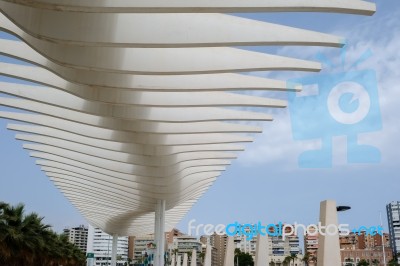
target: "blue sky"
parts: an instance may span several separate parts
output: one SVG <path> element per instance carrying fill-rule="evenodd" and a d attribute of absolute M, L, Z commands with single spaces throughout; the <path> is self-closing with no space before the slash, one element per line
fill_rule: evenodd
<path fill-rule="evenodd" d="M 333 139 L 333 167 L 326 169 L 302 169 L 298 167 L 297 156 L 306 149 L 318 147 L 318 141 L 299 142 L 293 140 L 289 113 L 288 109 L 274 112 L 275 122 L 260 125 L 264 126 L 264 134 L 256 136 L 255 143 L 248 145 L 246 152 L 240 154 L 238 158 L 198 202 L 177 227 L 186 232 L 188 220 L 196 219 L 198 223 L 209 223 L 214 224 L 235 222 L 250 223 L 261 221 L 268 223 L 281 221 L 285 222 L 314 223 L 318 220 L 319 202 L 325 199 L 334 199 L 340 204 L 353 206 L 351 210 L 340 214 L 340 223 L 348 223 L 352 226 L 375 225 L 379 224 L 379 212 L 383 212 L 385 229 L 386 228 L 385 205 L 393 200 L 400 200 L 400 188 L 398 159 L 400 154 L 397 147 L 400 140 L 398 115 L 400 108 L 396 101 L 400 96 L 398 72 L 400 64 L 400 56 L 398 50 L 400 46 L 400 9 L 397 0 L 379 0 L 377 13 L 371 17 L 347 15 L 313 14 L 247 14 L 242 16 L 251 18 L 325 32 L 339 35 L 347 38 L 347 63 L 355 62 L 364 50 L 370 49 L 373 54 L 368 60 L 358 66 L 356 70 L 373 69 L 378 77 L 379 98 L 383 127 L 380 131 L 359 135 L 362 142 L 376 146 L 381 151 L 382 161 L 378 164 L 347 164 L 345 160 L 346 140 L 342 135 Z M 86 223 L 78 212 L 38 168 L 34 162 L 22 148 L 21 143 L 14 139 L 14 133 L 5 129 L 8 121 L 0 120 L 0 200 L 12 203 L 24 202 L 29 211 L 35 211 L 46 217 L 45 221 L 59 231 L 65 227 Z M 265 48 L 255 47 L 250 49 L 315 60 L 315 55 L 321 51 L 334 61 L 340 56 L 340 50 L 332 48 L 321 48 L 275 47 Z M 257 75 L 285 79 L 304 75 L 304 73 L 253 73 Z"/>

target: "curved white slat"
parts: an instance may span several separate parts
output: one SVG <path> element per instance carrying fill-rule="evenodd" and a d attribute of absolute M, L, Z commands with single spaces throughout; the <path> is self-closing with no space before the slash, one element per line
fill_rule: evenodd
<path fill-rule="evenodd" d="M 161 150 L 168 151 L 175 151 L 175 153 L 191 151 L 195 151 L 197 147 L 199 151 L 204 147 L 210 147 L 210 145 L 216 145 L 245 142 L 251 142 L 253 138 L 237 136 L 233 136 L 225 134 L 219 135 L 214 135 L 215 139 L 220 142 L 213 144 L 203 144 L 199 143 L 195 144 L 182 144 L 182 141 L 174 140 L 177 138 L 171 139 L 164 139 L 165 142 L 158 141 L 158 143 L 146 144 L 136 143 L 135 138 L 135 134 L 130 134 L 127 132 L 109 131 L 107 135 L 115 134 L 114 143 L 116 142 L 120 145 L 132 144 L 126 148 L 133 148 L 140 154 L 153 153 L 157 153 Z M 72 133 L 75 128 L 71 128 L 69 131 L 65 130 L 61 130 L 49 127 L 24 125 L 18 124 L 7 124 L 7 129 L 47 136 L 57 136 L 57 138 L 79 142 L 85 141 L 93 137 L 85 131 L 82 132 Z M 94 133 L 92 142 L 88 141 L 88 143 L 92 143 L 98 139 L 103 139 Z M 107 136 L 104 134 L 103 140 L 108 140 Z M 98 142 L 102 144 L 103 142 Z"/>
<path fill-rule="evenodd" d="M 230 160 L 224 159 L 207 159 L 187 161 L 169 166 L 144 166 L 116 161 L 112 161 L 98 157 L 89 156 L 89 155 L 69 150 L 61 149 L 56 147 L 36 144 L 24 144 L 23 147 L 28 150 L 36 151 L 56 155 L 71 159 L 94 166 L 106 169 L 107 170 L 118 172 L 126 174 L 131 174 L 143 176 L 154 177 L 171 176 L 176 174 L 184 169 L 192 167 L 200 166 L 223 165 L 227 165 L 231 164 Z"/>
<path fill-rule="evenodd" d="M 186 189 L 184 185 L 179 187 L 174 186 L 165 188 L 164 191 L 169 191 L 162 193 L 152 193 L 147 195 L 144 193 L 140 193 L 144 195 L 134 195 L 135 191 L 134 190 L 124 191 L 122 189 L 121 193 L 114 193 L 121 188 L 113 188 L 108 184 L 97 184 L 92 180 L 88 181 L 80 176 L 75 176 L 68 174 L 45 173 L 49 176 L 53 177 L 53 180 L 62 180 L 64 184 L 74 184 L 78 187 L 85 188 L 90 192 L 86 193 L 88 195 L 93 194 L 98 196 L 96 198 L 107 200 L 108 198 L 112 204 L 114 200 L 123 198 L 127 201 L 129 201 L 129 208 L 133 205 L 137 204 L 142 207 L 147 206 L 150 211 L 154 206 L 155 202 L 154 198 L 161 198 L 166 199 L 170 207 L 180 203 L 181 199 L 176 194 L 185 192 Z M 205 184 L 198 184 L 208 179 L 213 179 L 219 175 L 219 173 L 206 173 L 208 174 L 203 174 L 197 178 L 191 175 L 192 183 L 191 190 L 197 190 Z M 107 188 L 103 189 L 104 193 L 101 193 L 102 186 L 107 186 Z M 89 183 L 90 185 L 91 183 L 94 189 L 91 192 Z M 118 200 L 113 203 L 118 205 Z M 148 197 L 148 202 L 145 201 Z M 175 187 L 175 192 L 173 191 Z"/>
<path fill-rule="evenodd" d="M 17 84 L 6 82 L 0 82 L 0 93 L 2 93 L 46 103 L 50 102 L 54 105 L 62 106 L 65 102 L 69 103 L 68 108 L 82 111 L 86 109 L 88 113 L 96 113 L 99 115 L 109 116 L 109 114 L 101 113 L 104 109 L 114 113 L 122 112 L 117 109 L 122 105 L 152 107 L 216 107 L 233 106 L 256 107 L 275 107 L 282 108 L 287 106 L 286 102 L 281 100 L 250 96 L 224 92 L 134 92 L 126 93 L 120 96 L 111 91 L 104 95 L 97 94 L 89 99 L 84 99 L 56 89 L 47 87 L 26 85 L 24 84 Z M 100 96 L 102 98 L 99 103 Z"/>
<path fill-rule="evenodd" d="M 233 153 L 221 152 L 194 152 L 190 153 L 156 157 L 151 157 L 129 153 L 106 150 L 101 148 L 96 148 L 88 145 L 73 143 L 68 141 L 41 136 L 17 134 L 16 139 L 24 141 L 37 143 L 73 151 L 92 156 L 119 162 L 128 163 L 135 165 L 148 166 L 161 167 L 173 165 L 186 161 L 206 159 L 236 159 L 237 155 Z"/>
<path fill-rule="evenodd" d="M 91 138 L 102 139 L 109 139 L 107 132 L 108 133 L 118 135 L 123 131 L 134 131 L 140 133 L 174 134 L 199 133 L 261 133 L 262 131 L 260 127 L 234 123 L 214 122 L 209 121 L 205 122 L 189 123 L 168 123 L 145 121 L 123 121 L 118 125 L 114 125 L 113 129 L 107 129 L 101 121 L 93 119 L 90 122 L 80 121 L 88 124 L 83 124 L 78 122 L 70 121 L 55 117 L 46 115 L 22 113 L 6 112 L 0 111 L 0 118 L 4 118 L 12 120 L 55 128 L 70 132 L 85 132 L 85 136 L 91 136 Z M 86 143 L 89 141 L 85 138 Z"/>
<path fill-rule="evenodd" d="M 39 159 L 35 162 L 42 167 L 47 172 L 54 172 L 65 171 L 77 175 L 104 181 L 108 181 L 114 184 L 128 187 L 137 190 L 141 193 L 157 193 L 162 191 L 163 187 L 171 186 L 175 186 L 185 179 L 190 181 L 192 176 L 204 173 L 225 171 L 225 166 L 220 165 L 210 166 L 202 166 L 185 169 L 175 176 L 159 178 L 155 177 L 151 178 L 134 175 L 129 175 L 95 167 L 65 158 L 54 155 L 46 154 L 38 152 L 31 152 L 30 155 Z M 110 179 L 110 176 L 114 176 L 114 179 Z M 157 184 L 156 188 L 153 186 Z"/>
<path fill-rule="evenodd" d="M 84 181 L 92 182 L 98 184 L 98 186 L 103 185 L 108 187 L 112 187 L 129 193 L 132 199 L 137 199 L 137 204 L 140 204 L 140 196 L 146 197 L 147 200 L 151 199 L 149 195 L 157 194 L 161 194 L 172 193 L 167 190 L 168 187 L 173 188 L 176 184 L 176 182 L 169 184 L 169 186 L 164 186 L 156 189 L 159 191 L 154 192 L 151 186 L 141 184 L 141 185 L 136 184 L 136 183 L 123 180 L 114 180 L 110 181 L 110 179 L 101 175 L 90 172 L 90 175 L 84 175 L 78 172 L 81 169 L 65 170 L 64 171 L 65 165 L 60 165 L 64 168 L 59 168 L 48 166 L 44 166 L 40 169 L 48 174 L 68 176 L 72 178 L 78 178 Z M 208 173 L 219 174 L 221 170 L 219 172 L 217 167 L 208 167 L 215 171 L 205 171 L 193 174 L 187 176 L 181 180 L 187 181 L 186 185 L 195 181 L 202 180 L 200 179 L 204 177 L 203 173 Z M 49 164 L 56 164 L 53 162 L 46 162 Z M 223 167 L 219 167 L 219 169 L 223 169 Z"/>
<path fill-rule="evenodd" d="M 18 26 L 31 35 L 37 38 L 55 43 L 94 46 L 133 47 L 189 47 L 263 45 L 299 45 L 340 46 L 344 44 L 343 39 L 330 35 L 247 19 L 221 14 L 154 14 L 150 16 L 146 14 L 111 14 L 63 12 L 44 10 L 19 5 L 0 1 L 0 7 L 14 22 L 18 21 Z M 126 25 L 143 25 L 143 27 L 123 27 Z M 68 31 L 62 29 L 68 24 Z M 4 28 L 4 23 L 0 17 L 1 24 Z M 237 31 L 243 32 L 238 36 Z M 198 32 L 202 32 L 201 36 Z"/>
<path fill-rule="evenodd" d="M 250 51 L 228 47 L 190 48 L 126 48 L 104 47 L 95 47 L 60 45 L 47 42 L 25 36 L 27 39 L 31 39 L 29 44 L 46 56 L 52 63 L 43 58 L 29 46 L 22 42 L 0 39 L 0 45 L 4 47 L 2 50 L 4 54 L 15 57 L 23 58 L 28 61 L 33 62 L 55 69 L 59 68 L 58 74 L 63 70 L 68 73 L 70 68 L 74 68 L 93 71 L 132 74 L 157 75 L 196 74 L 226 73 L 235 72 L 263 71 L 274 70 L 315 71 L 320 71 L 322 65 L 316 62 Z M 136 65 L 135 62 L 144 62 Z"/>
<path fill-rule="evenodd" d="M 26 51 L 17 46 L 13 50 L 11 45 L 3 46 L 0 53 L 9 56 L 41 66 L 46 69 L 31 74 L 39 74 L 32 77 L 30 74 L 24 75 L 35 82 L 37 78 L 45 79 L 44 83 L 55 84 L 54 86 L 61 88 L 68 88 L 75 93 L 80 90 L 81 86 L 74 84 L 63 79 L 64 78 L 70 81 L 77 82 L 86 85 L 94 86 L 125 88 L 151 89 L 156 91 L 163 90 L 171 91 L 200 90 L 221 90 L 237 89 L 241 90 L 250 89 L 262 90 L 266 87 L 276 90 L 288 90 L 285 82 L 237 74 L 228 73 L 218 74 L 184 75 L 165 75 L 161 76 L 157 75 L 135 75 L 116 73 L 101 73 L 101 76 L 96 72 L 92 71 L 68 69 L 53 63 L 34 51 Z M 31 71 L 31 69 L 25 68 L 21 69 L 17 70 L 26 71 Z M 49 78 L 49 73 L 56 72 L 59 76 L 50 74 Z M 4 43 L 4 40 L 0 39 L 0 43 Z M 14 75 L 20 76 L 14 71 Z M 89 86 L 82 86 L 86 89 Z"/>
<path fill-rule="evenodd" d="M 36 135 L 50 137 L 56 139 L 64 140 L 75 143 L 85 144 L 94 147 L 102 148 L 108 150 L 116 151 L 139 154 L 150 156 L 162 156 L 183 153 L 202 151 L 243 151 L 244 149 L 242 146 L 229 144 L 220 144 L 222 143 L 214 144 L 192 145 L 166 146 L 150 145 L 143 145 L 131 143 L 112 141 L 97 138 L 94 136 L 86 135 L 86 136 L 73 133 L 63 130 L 47 127 L 34 127 L 26 125 L 9 124 L 7 129 L 18 131 L 35 134 Z M 8 116 L 2 116 L 0 111 L 0 117 L 9 118 Z"/>
<path fill-rule="evenodd" d="M 46 114 L 50 114 L 56 117 L 63 117 L 68 120 L 80 122 L 85 124 L 102 123 L 102 127 L 116 128 L 122 121 L 127 122 L 127 119 L 161 122 L 193 122 L 216 121 L 233 120 L 256 121 L 272 121 L 272 117 L 267 114 L 244 111 L 239 111 L 228 109 L 210 107 L 184 108 L 153 108 L 128 106 L 130 107 L 121 106 L 117 112 L 109 113 L 110 116 L 106 117 L 98 116 L 94 114 L 89 114 L 69 109 L 71 104 L 67 102 L 63 102 L 64 107 L 59 107 L 34 101 L 28 100 L 9 98 L 4 98 L 0 97 L 0 105 L 11 107 L 23 110 Z M 190 117 L 186 111 L 190 111 Z M 107 113 L 107 110 L 102 111 Z"/>
<path fill-rule="evenodd" d="M 155 75 L 137 75 L 115 74 L 106 73 L 104 77 L 99 80 L 92 78 L 94 72 L 85 72 L 78 80 L 85 84 L 94 84 L 97 86 L 89 86 L 70 82 L 66 80 L 46 69 L 30 66 L 11 64 L 0 62 L 0 74 L 42 84 L 48 86 L 65 90 L 75 95 L 85 98 L 93 97 L 92 95 L 109 93 L 111 88 L 114 93 L 122 98 L 124 94 L 130 94 L 130 90 L 118 89 L 116 88 L 126 88 L 143 91 L 214 91 L 237 90 L 264 90 L 289 91 L 293 88 L 287 88 L 286 82 L 282 81 L 240 74 L 234 74 L 230 73 L 220 74 L 184 75 L 165 75 L 161 76 Z"/>
<path fill-rule="evenodd" d="M 213 13 L 211 12 L 222 13 L 261 12 L 330 12 L 371 15 L 376 11 L 375 4 L 365 1 L 354 0 L 350 1 L 346 0 L 320 0 L 316 1 L 310 0 L 267 0 L 249 0 L 245 2 L 241 0 L 171 0 L 167 2 L 163 0 L 107 0 L 99 2 L 94 2 L 90 0 L 40 0 L 36 1 L 18 0 L 5 0 L 7 1 L 50 10 L 101 13 L 99 12 L 142 13 Z"/>

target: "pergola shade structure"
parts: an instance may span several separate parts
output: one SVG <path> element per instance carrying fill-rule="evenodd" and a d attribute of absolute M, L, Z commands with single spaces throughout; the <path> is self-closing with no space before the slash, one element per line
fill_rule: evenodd
<path fill-rule="evenodd" d="M 0 38 L 0 54 L 27 62 L 31 64 L 0 63 L 0 74 L 27 82 L 0 82 L 0 92 L 14 97 L 0 97 L 0 105 L 13 108 L 17 111 L 0 111 L 0 117 L 21 122 L 9 124 L 8 128 L 19 132 L 15 137 L 24 142 L 24 146 L 45 173 L 92 225 L 99 227 L 110 234 L 133 235 L 152 233 L 155 227 L 155 210 L 162 214 L 165 207 L 165 230 L 169 230 L 183 217 L 243 148 L 242 144 L 253 140 L 246 133 L 260 133 L 262 129 L 239 121 L 272 121 L 270 114 L 231 107 L 284 108 L 286 101 L 246 95 L 234 92 L 260 90 L 287 91 L 286 82 L 241 74 L 239 72 L 288 70 L 301 71 L 320 71 L 321 63 L 240 49 L 234 46 L 296 45 L 341 47 L 345 43 L 341 37 L 237 17 L 220 13 L 259 12 L 331 12 L 370 15 L 375 11 L 375 4 L 356 0 L 247 0 L 137 0 L 106 0 L 102 1 L 62 0 L 0 0 L 0 29 L 18 37 L 21 41 Z"/>

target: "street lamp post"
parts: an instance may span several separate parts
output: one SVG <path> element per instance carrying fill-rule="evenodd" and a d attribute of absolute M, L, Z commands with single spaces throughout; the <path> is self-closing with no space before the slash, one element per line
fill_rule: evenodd
<path fill-rule="evenodd" d="M 386 266 L 386 260 L 385 247 L 385 243 L 384 234 L 382 231 L 381 239 L 382 237 L 382 242 L 383 258 L 383 262 L 384 266 Z M 382 229 L 383 227 L 382 218 L 382 214 L 380 211 L 380 223 Z"/>
<path fill-rule="evenodd" d="M 351 209 L 351 207 L 349 206 L 337 206 L 336 208 L 337 212 L 343 212 Z M 353 266 L 353 261 L 352 264 Z M 356 265 L 355 263 L 354 265 Z"/>
<path fill-rule="evenodd" d="M 109 250 L 110 246 L 109 248 L 110 244 L 109 246 L 110 242 L 110 235 L 108 235 L 108 240 L 107 255 L 107 266 L 109 265 Z"/>
<path fill-rule="evenodd" d="M 336 208 L 338 213 L 339 212 L 343 212 L 351 209 L 351 207 L 349 206 L 338 206 Z"/>

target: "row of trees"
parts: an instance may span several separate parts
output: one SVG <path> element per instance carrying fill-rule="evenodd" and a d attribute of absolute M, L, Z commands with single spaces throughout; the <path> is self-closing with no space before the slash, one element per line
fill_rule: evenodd
<path fill-rule="evenodd" d="M 374 259 L 370 262 L 363 259 L 357 263 L 357 266 L 376 266 L 380 265 L 380 261 L 378 259 Z M 398 266 L 397 260 L 393 259 L 390 261 L 389 261 L 387 265 L 392 266 Z M 353 264 L 349 264 L 350 266 L 355 265 Z"/>
<path fill-rule="evenodd" d="M 43 217 L 38 216 L 36 213 L 25 214 L 24 204 L 20 204 L 13 206 L 0 201 L 0 265 L 11 266 L 44 266 L 42 265 L 51 266 L 55 265 L 72 266 L 78 266 L 85 265 L 85 254 L 78 248 L 69 242 L 67 236 L 63 235 L 59 235 L 52 231 L 50 226 L 43 223 Z"/>
<path fill-rule="evenodd" d="M 356 263 L 352 260 L 354 259 L 346 259 L 345 262 L 346 262 L 345 266 L 355 266 L 353 265 L 362 266 L 376 266 L 380 265 L 380 261 L 378 259 L 374 259 L 370 262 L 363 259 L 359 261 Z M 309 253 L 306 253 L 302 260 L 306 263 L 307 266 L 310 261 L 316 262 L 318 260 Z M 388 266 L 400 266 L 397 262 L 397 256 L 393 256 L 395 257 L 387 263 Z"/>

